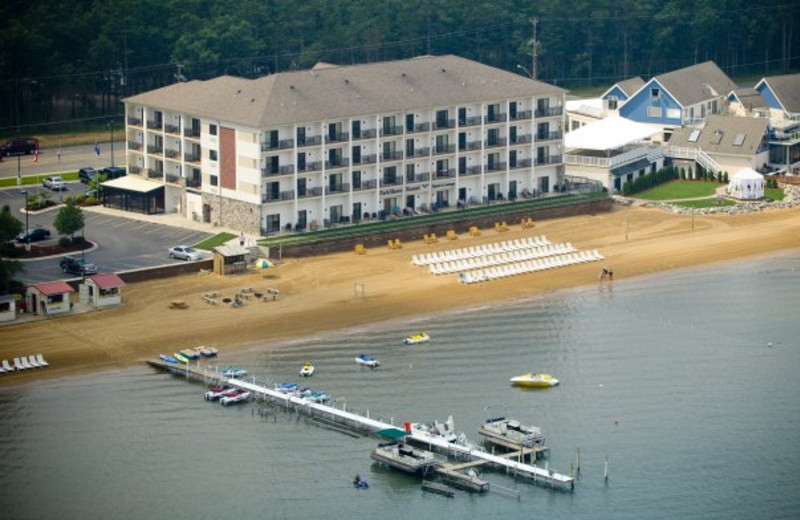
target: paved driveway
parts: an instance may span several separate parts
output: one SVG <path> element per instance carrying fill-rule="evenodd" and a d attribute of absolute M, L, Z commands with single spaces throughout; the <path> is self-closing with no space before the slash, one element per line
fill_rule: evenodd
<path fill-rule="evenodd" d="M 194 244 L 214 234 L 212 232 L 138 220 L 120 216 L 84 211 L 85 224 L 84 237 L 98 245 L 95 250 L 85 253 L 85 257 L 97 264 L 100 271 L 119 271 L 182 262 L 168 257 L 168 247 L 181 244 Z M 24 262 L 25 271 L 16 278 L 26 283 L 35 283 L 67 278 L 61 271 L 59 265 L 59 257 Z M 9 204 L 15 216 L 25 224 L 25 215 L 19 212 L 24 203 L 24 196 L 16 189 L 0 191 L 0 205 Z M 53 227 L 53 222 L 58 210 L 55 210 L 29 216 L 28 227 L 41 226 L 51 230 L 53 237 L 52 242 L 57 241 L 57 233 Z M 81 193 L 86 187 L 79 183 L 69 183 L 69 191 L 62 192 L 64 195 Z M 53 195 L 56 200 L 60 195 L 56 192 Z"/>

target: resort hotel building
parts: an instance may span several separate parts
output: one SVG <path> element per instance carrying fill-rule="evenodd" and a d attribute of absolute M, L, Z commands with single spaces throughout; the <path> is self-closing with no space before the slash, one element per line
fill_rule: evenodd
<path fill-rule="evenodd" d="M 251 79 L 223 76 L 209 80 L 178 83 L 125 99 L 127 176 L 106 182 L 106 205 L 146 213 L 171 213 L 256 235 L 321 228 L 394 215 L 413 215 L 452 207 L 539 196 L 556 190 L 563 178 L 562 154 L 564 89 L 455 56 L 425 56 L 413 59 L 348 66 L 320 63 L 310 70 L 287 72 Z"/>

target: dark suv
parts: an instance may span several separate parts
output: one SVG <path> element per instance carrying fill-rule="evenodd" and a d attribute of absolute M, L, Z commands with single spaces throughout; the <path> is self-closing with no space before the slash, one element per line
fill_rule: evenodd
<path fill-rule="evenodd" d="M 63 273 L 67 273 L 79 275 L 92 275 L 97 273 L 97 267 L 92 262 L 79 258 L 68 256 L 60 260 L 60 266 Z"/>
<path fill-rule="evenodd" d="M 105 176 L 105 180 L 112 180 L 126 175 L 126 171 L 125 168 L 119 167 L 107 167 L 102 169 L 99 173 Z"/>
<path fill-rule="evenodd" d="M 89 167 L 84 167 L 79 170 L 79 179 L 81 183 L 87 184 L 91 181 L 96 177 L 96 169 Z"/>
<path fill-rule="evenodd" d="M 8 141 L 0 146 L 0 155 L 7 156 L 14 155 L 29 154 L 27 155 L 33 154 L 38 147 L 38 139 L 31 137 L 21 137 L 8 140 Z"/>

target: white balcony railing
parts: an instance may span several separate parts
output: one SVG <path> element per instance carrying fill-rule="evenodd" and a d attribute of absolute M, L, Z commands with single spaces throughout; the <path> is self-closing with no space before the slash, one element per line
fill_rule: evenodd
<path fill-rule="evenodd" d="M 638 147 L 615 156 L 609 157 L 601 157 L 587 156 L 570 153 L 564 154 L 564 162 L 568 164 L 584 166 L 588 166 L 611 169 L 630 163 L 643 158 L 651 156 L 655 152 L 655 148 L 658 148 L 660 154 L 660 147 Z"/>

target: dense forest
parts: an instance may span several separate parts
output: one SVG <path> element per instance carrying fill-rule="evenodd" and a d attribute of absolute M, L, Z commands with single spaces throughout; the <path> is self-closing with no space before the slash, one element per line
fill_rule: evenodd
<path fill-rule="evenodd" d="M 208 78 L 223 74 L 253 77 L 311 66 L 318 61 L 346 64 L 405 58 L 426 54 L 454 54 L 527 75 L 534 69 L 532 36 L 536 19 L 536 77 L 569 88 L 605 85 L 637 74 L 645 77 L 711 59 L 732 76 L 778 74 L 800 69 L 800 0 L 532 0 L 526 3 L 513 0 L 190 0 L 9 0 L 0 3 L 0 134 L 29 133 L 64 126 L 63 120 L 86 125 L 121 113 L 122 97 L 179 81 Z"/>

